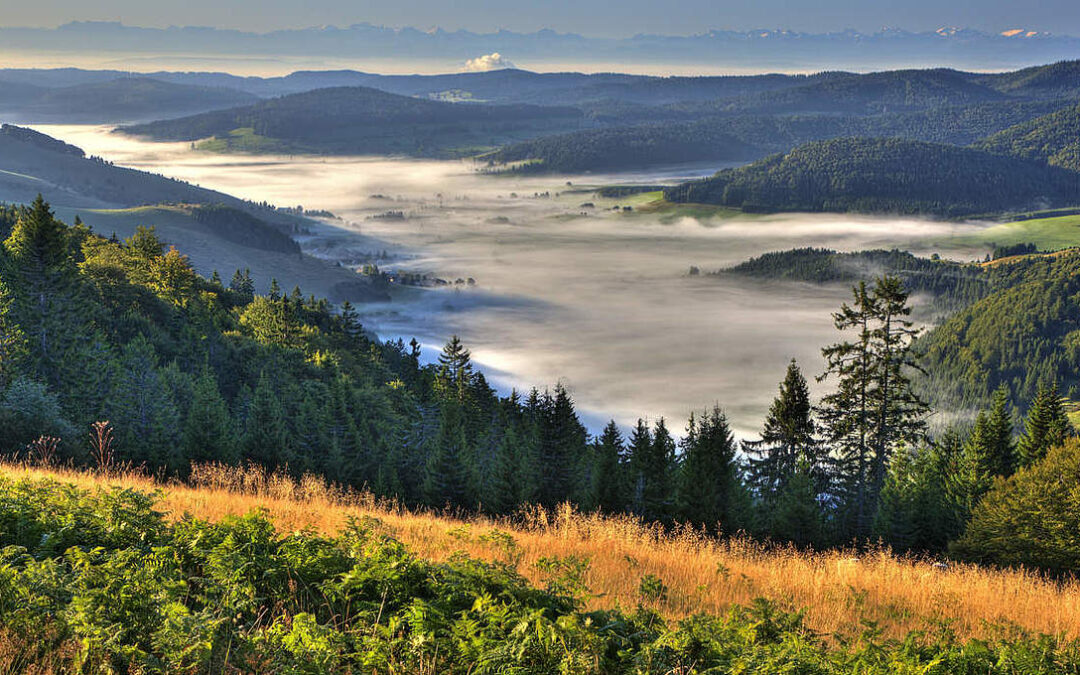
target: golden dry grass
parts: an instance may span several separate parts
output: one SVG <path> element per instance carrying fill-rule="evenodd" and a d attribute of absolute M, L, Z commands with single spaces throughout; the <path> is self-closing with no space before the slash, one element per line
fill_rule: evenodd
<path fill-rule="evenodd" d="M 650 604 L 665 616 L 679 618 L 696 612 L 723 613 L 731 604 L 744 604 L 763 596 L 788 608 L 804 610 L 809 626 L 822 633 L 848 635 L 860 632 L 864 621 L 876 621 L 888 636 L 899 637 L 912 630 L 935 628 L 946 623 L 961 637 L 989 637 L 1013 629 L 1080 637 L 1080 582 L 1058 583 L 1026 570 L 1002 571 L 955 563 L 941 570 L 928 561 L 901 558 L 884 551 L 859 556 L 843 551 L 812 553 L 789 550 L 769 550 L 747 540 L 714 541 L 691 531 L 665 534 L 627 517 L 599 517 L 564 508 L 550 515 L 539 511 L 510 520 L 463 518 L 407 510 L 390 503 L 380 503 L 368 494 L 342 490 L 311 476 L 296 482 L 285 477 L 213 466 L 197 467 L 189 484 L 157 482 L 133 471 L 104 477 L 84 470 L 40 468 L 0 464 L 0 474 L 12 478 L 50 478 L 90 488 L 112 485 L 161 492 L 160 508 L 175 519 L 187 514 L 210 521 L 265 508 L 280 528 L 289 531 L 309 528 L 332 535 L 354 517 L 377 518 L 388 531 L 422 557 L 438 561 L 460 551 L 480 559 L 500 559 L 506 551 L 486 535 L 497 529 L 516 540 L 519 572 L 535 583 L 543 582 L 535 562 L 547 556 L 584 556 L 591 561 L 586 581 L 591 592 L 591 608 L 634 607 L 640 602 L 639 584 L 643 575 L 657 575 L 669 589 L 666 598 Z"/>

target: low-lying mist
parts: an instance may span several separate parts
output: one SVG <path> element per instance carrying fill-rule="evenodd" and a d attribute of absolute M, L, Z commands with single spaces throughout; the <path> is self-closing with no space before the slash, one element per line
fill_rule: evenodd
<path fill-rule="evenodd" d="M 491 177 L 477 174 L 470 163 L 378 158 L 278 158 L 210 155 L 191 151 L 187 144 L 151 144 L 120 136 L 98 127 L 37 127 L 45 132 L 121 164 L 158 172 L 255 200 L 329 210 L 342 217 L 303 242 L 308 250 L 327 258 L 349 261 L 386 249 L 381 268 L 426 273 L 449 281 L 473 278 L 477 284 L 434 289 L 402 288 L 391 303 L 361 307 L 367 326 L 387 338 L 416 336 L 431 357 L 452 333 L 461 336 L 490 380 L 504 390 L 563 383 L 571 390 L 591 429 L 611 418 L 628 425 L 639 417 L 667 417 L 672 428 L 681 428 L 689 412 L 719 403 L 743 436 L 755 432 L 791 357 L 799 361 L 809 379 L 821 372 L 820 348 L 838 338 L 830 315 L 850 295 L 846 288 L 740 280 L 704 274 L 764 252 L 802 246 L 822 246 L 845 250 L 899 246 L 927 253 L 927 244 L 980 225 L 829 215 L 809 215 L 699 219 L 668 212 L 646 212 L 641 198 L 601 199 L 584 187 L 628 181 L 654 182 L 707 174 L 718 167 L 690 167 L 630 176 Z M 372 216 L 401 211 L 405 218 Z M 689 266 L 699 267 L 702 275 L 688 275 Z M 635 211 L 611 210 L 630 204 Z"/>

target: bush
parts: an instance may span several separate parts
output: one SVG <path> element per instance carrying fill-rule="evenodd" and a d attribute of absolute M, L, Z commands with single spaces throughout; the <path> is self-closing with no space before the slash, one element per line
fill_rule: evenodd
<path fill-rule="evenodd" d="M 970 560 L 1007 566 L 1021 565 L 1040 568 L 1056 574 L 1080 573 L 1080 441 L 1071 438 L 1063 446 L 1053 449 L 1040 461 L 1006 479 L 999 479 L 974 509 L 971 520 L 963 536 L 952 546 L 953 554 Z"/>
<path fill-rule="evenodd" d="M 19 378 L 12 383 L 0 398 L 0 452 L 13 453 L 25 451 L 26 445 L 43 435 L 58 437 L 70 441 L 74 438 L 75 432 L 71 424 L 64 419 L 59 400 L 43 384 L 24 378 Z"/>

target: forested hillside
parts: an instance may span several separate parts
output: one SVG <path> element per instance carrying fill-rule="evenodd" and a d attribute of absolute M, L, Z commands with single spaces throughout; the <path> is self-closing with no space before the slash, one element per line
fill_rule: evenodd
<path fill-rule="evenodd" d="M 848 136 L 892 137 L 958 145 L 966 145 L 1017 124 L 1073 104 L 1070 100 L 1051 100 L 950 106 L 912 112 L 894 112 L 863 116 L 820 114 L 717 115 L 712 109 L 706 118 L 692 121 L 673 121 L 606 127 L 543 137 L 506 146 L 482 157 L 495 170 L 506 164 L 532 160 L 513 169 L 517 173 L 573 172 L 647 166 L 694 161 L 724 161 L 757 159 L 771 153 L 785 151 L 807 142 Z M 694 110 L 683 115 L 696 116 Z"/>
<path fill-rule="evenodd" d="M 712 177 L 666 189 L 664 197 L 670 201 L 715 204 L 763 212 L 788 211 L 848 211 L 955 216 L 1025 210 L 1041 206 L 1066 206 L 1080 202 L 1080 175 L 1068 170 L 958 147 L 892 139 L 845 139 L 809 143 L 788 153 L 775 155 L 742 168 L 723 170 Z"/>
<path fill-rule="evenodd" d="M 329 152 L 334 153 L 437 155 L 487 146 L 549 132 L 578 128 L 584 124 L 583 113 L 577 109 L 523 105 L 490 105 L 451 103 L 402 96 L 364 87 L 335 87 L 286 96 L 261 102 L 254 105 L 181 118 L 125 127 L 119 131 L 156 140 L 187 141 L 216 138 L 223 149 Z"/>
<path fill-rule="evenodd" d="M 37 85 L 21 85 L 4 82 L 0 73 L 0 112 L 9 120 L 31 120 L 38 123 L 112 123 L 160 118 L 244 105 L 257 101 L 258 97 L 233 89 L 170 83 L 145 77 L 125 77 L 99 82 L 90 82 L 60 87 L 46 87 Z"/>
<path fill-rule="evenodd" d="M 1052 165 L 1080 171 L 1080 107 L 1073 106 L 1011 127 L 989 137 L 977 144 L 980 149 L 1000 154 L 1014 156 L 1029 160 L 1042 161 Z"/>

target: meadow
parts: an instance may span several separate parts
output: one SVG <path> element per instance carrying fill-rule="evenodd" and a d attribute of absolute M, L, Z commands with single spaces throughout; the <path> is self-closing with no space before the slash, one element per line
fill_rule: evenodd
<path fill-rule="evenodd" d="M 640 604 L 672 621 L 700 613 L 720 615 L 737 605 L 746 606 L 763 597 L 785 610 L 803 613 L 808 628 L 831 639 L 856 639 L 869 625 L 886 638 L 902 639 L 913 631 L 936 633 L 946 629 L 960 638 L 999 639 L 1031 634 L 1048 634 L 1071 639 L 1080 638 L 1080 582 L 1054 580 L 1027 569 L 998 570 L 966 564 L 898 556 L 883 548 L 870 551 L 802 551 L 787 547 L 769 547 L 746 538 L 713 539 L 689 529 L 667 532 L 629 517 L 580 513 L 567 506 L 552 513 L 534 509 L 504 520 L 407 509 L 360 491 L 343 489 L 314 476 L 292 479 L 285 475 L 213 465 L 196 466 L 188 482 L 161 482 L 135 470 L 104 475 L 88 470 L 6 463 L 0 466 L 0 476 L 9 479 L 54 480 L 91 490 L 113 486 L 157 494 L 157 508 L 172 522 L 187 515 L 213 522 L 257 511 L 265 513 L 282 533 L 307 531 L 334 536 L 351 522 L 364 521 L 404 544 L 419 558 L 440 563 L 464 554 L 473 559 L 509 563 L 531 584 L 542 586 L 550 572 L 540 561 L 546 559 L 586 561 L 582 576 L 585 610 L 632 609 Z M 659 579 L 666 592 L 642 598 L 642 579 Z"/>

